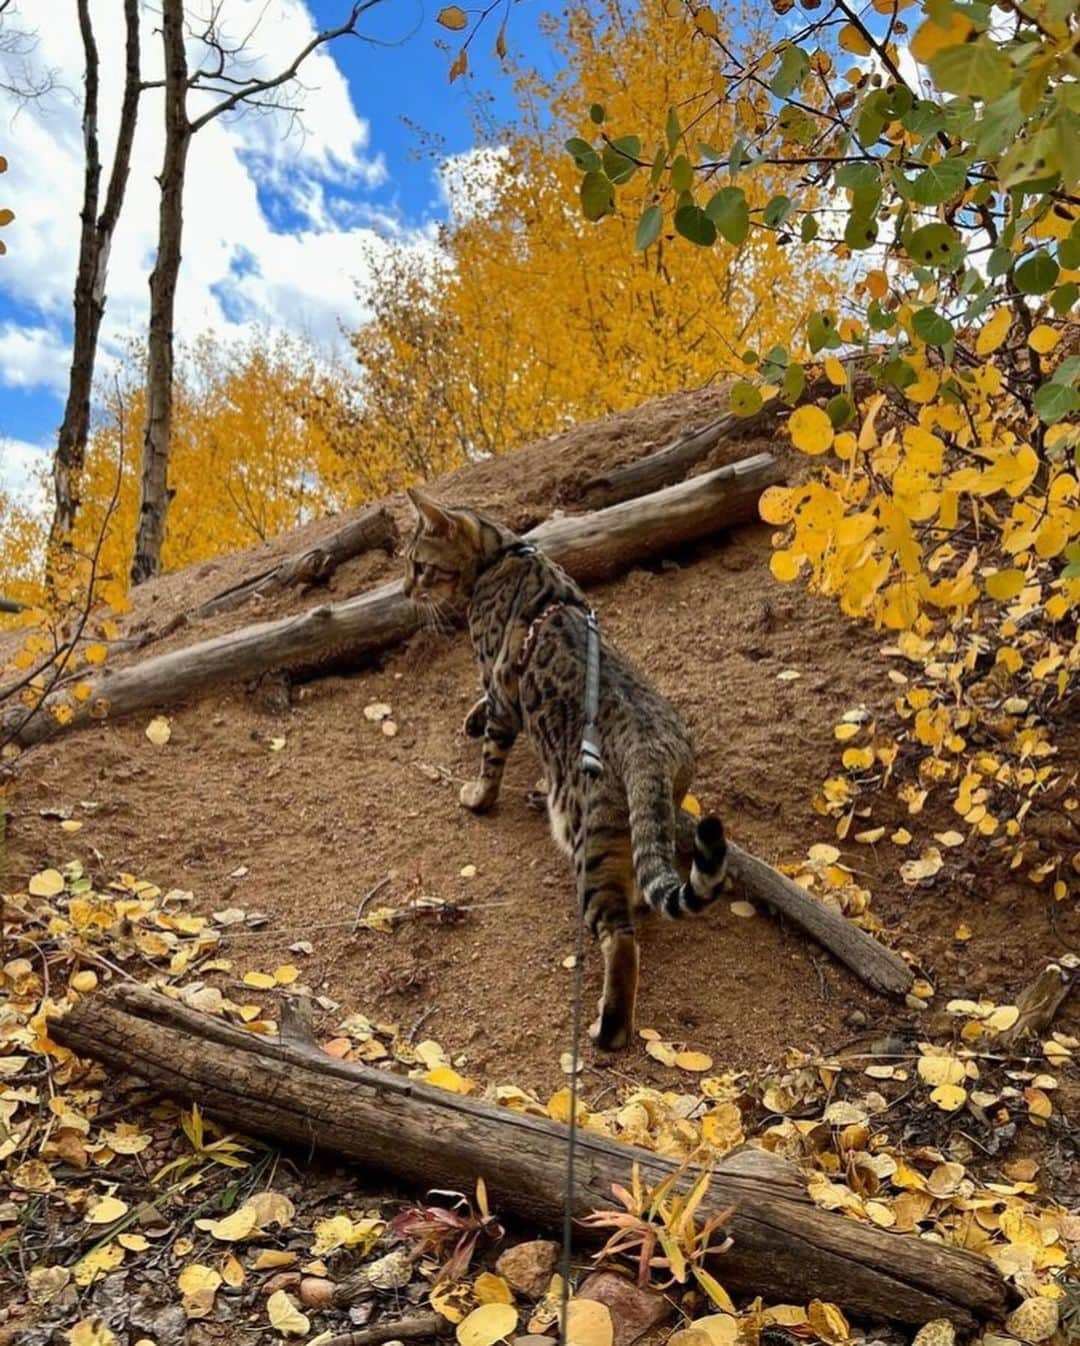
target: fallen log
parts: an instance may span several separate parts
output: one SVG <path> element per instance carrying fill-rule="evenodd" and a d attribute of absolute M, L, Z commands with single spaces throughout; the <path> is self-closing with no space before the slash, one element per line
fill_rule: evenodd
<path fill-rule="evenodd" d="M 247 679 L 272 671 L 336 661 L 346 654 L 358 663 L 407 638 L 419 628 L 418 613 L 397 580 L 337 604 L 318 605 L 297 616 L 245 626 L 233 632 L 122 667 L 105 666 L 99 674 L 82 679 L 90 688 L 77 703 L 60 687 L 35 714 L 19 706 L 8 709 L 0 723 L 13 742 L 24 747 L 86 725 L 106 714 L 113 717 L 175 702 L 216 684 Z M 780 466 L 771 455 L 761 454 L 644 498 L 595 513 L 550 519 L 527 535 L 584 584 L 611 576 L 633 564 L 755 518 L 757 501 L 765 487 L 781 479 Z M 63 725 L 48 710 L 61 702 L 66 708 Z"/>
<path fill-rule="evenodd" d="M 469 1190 L 483 1176 L 494 1210 L 547 1229 L 558 1229 L 562 1216 L 567 1130 L 549 1119 L 512 1112 L 329 1056 L 309 1044 L 254 1035 L 135 984 L 82 1000 L 64 1019 L 50 1021 L 49 1036 L 78 1055 L 94 1057 L 113 1070 L 132 1073 L 174 1099 L 197 1103 L 206 1113 L 241 1131 L 341 1154 L 421 1189 L 436 1186 Z M 701 1216 L 732 1205 L 731 1248 L 712 1268 L 729 1290 L 793 1301 L 830 1300 L 856 1315 L 917 1325 L 942 1316 L 965 1328 L 1004 1313 L 1005 1285 L 990 1262 L 972 1254 L 818 1209 L 807 1197 L 798 1170 L 765 1151 L 747 1148 L 723 1159 L 714 1171 Z M 581 1133 L 572 1202 L 576 1218 L 612 1206 L 611 1183 L 626 1183 L 636 1161 L 647 1184 L 654 1185 L 678 1166 L 662 1156 L 585 1131 Z"/>
<path fill-rule="evenodd" d="M 722 414 L 698 429 L 682 435 L 665 447 L 594 477 L 585 482 L 579 493 L 582 502 L 591 509 L 605 508 L 653 492 L 682 479 L 693 466 L 702 461 L 718 444 L 734 442 L 754 435 L 775 422 L 781 412 L 791 408 L 778 397 L 768 400 L 753 416 L 741 417 L 729 412 Z"/>
<path fill-rule="evenodd" d="M 277 565 L 219 593 L 187 614 L 189 619 L 203 619 L 232 609 L 253 598 L 266 598 L 288 587 L 325 582 L 342 564 L 365 552 L 381 548 L 392 554 L 399 540 L 398 530 L 392 516 L 381 506 L 372 506 L 315 545 L 284 557 Z"/>
<path fill-rule="evenodd" d="M 579 493 L 583 503 L 594 509 L 629 500 L 680 481 L 719 444 L 736 442 L 760 434 L 794 409 L 793 405 L 777 395 L 766 401 L 750 416 L 739 416 L 731 412 L 722 414 L 698 429 L 682 435 L 671 443 L 640 458 L 609 470 L 586 481 Z M 852 367 L 855 372 L 854 394 L 861 397 L 871 386 L 863 371 L 868 357 L 862 352 L 841 358 L 841 363 Z M 838 391 L 828 379 L 818 378 L 809 382 L 795 405 L 802 405 Z"/>

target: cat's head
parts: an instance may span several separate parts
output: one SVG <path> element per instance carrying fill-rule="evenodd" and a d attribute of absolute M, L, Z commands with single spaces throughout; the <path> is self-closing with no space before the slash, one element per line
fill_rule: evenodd
<path fill-rule="evenodd" d="M 470 509 L 444 506 L 412 488 L 407 493 L 416 513 L 416 526 L 405 552 L 405 594 L 416 601 L 451 608 L 459 608 L 467 604 L 480 571 L 501 547 L 514 540 L 515 535 L 494 521 Z"/>

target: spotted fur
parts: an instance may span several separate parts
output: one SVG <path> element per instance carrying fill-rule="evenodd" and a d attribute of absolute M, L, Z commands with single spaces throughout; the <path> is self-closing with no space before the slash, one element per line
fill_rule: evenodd
<path fill-rule="evenodd" d="M 706 816 L 697 825 L 689 877 L 683 881 L 676 867 L 676 811 L 689 786 L 695 761 L 689 734 L 677 712 L 615 648 L 602 639 L 597 734 L 605 772 L 590 785 L 580 770 L 579 757 L 584 717 L 587 600 L 576 584 L 551 560 L 501 524 L 471 509 L 443 507 L 417 492 L 410 492 L 418 522 L 407 551 L 405 591 L 438 621 L 464 607 L 485 693 L 465 718 L 465 733 L 483 739 L 480 775 L 461 789 L 461 804 L 480 813 L 497 801 L 507 754 L 524 731 L 544 765 L 550 825 L 555 841 L 573 861 L 580 886 L 583 880 L 586 925 L 601 945 L 605 974 L 599 1015 L 590 1032 L 599 1045 L 610 1050 L 625 1046 L 632 1034 L 639 962 L 632 914 L 639 903 L 670 919 L 699 912 L 717 897 L 726 871 L 726 844 L 721 820 Z M 587 836 L 584 826 L 585 790 L 590 790 Z"/>

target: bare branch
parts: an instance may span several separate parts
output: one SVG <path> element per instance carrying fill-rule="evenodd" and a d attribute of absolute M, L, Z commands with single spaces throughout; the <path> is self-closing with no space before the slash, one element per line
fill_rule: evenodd
<path fill-rule="evenodd" d="M 362 16 L 378 4 L 381 0 L 360 0 L 352 5 L 348 19 L 337 27 L 320 32 L 301 50 L 286 69 L 272 77 L 246 81 L 191 123 L 191 131 L 195 132 L 219 116 L 243 104 L 284 85 L 295 78 L 303 62 L 318 48 L 343 36 L 358 36 L 357 25 Z M 190 87 L 198 91 L 201 72 L 196 72 L 189 81 Z M 217 38 L 213 44 L 223 58 L 226 50 Z"/>

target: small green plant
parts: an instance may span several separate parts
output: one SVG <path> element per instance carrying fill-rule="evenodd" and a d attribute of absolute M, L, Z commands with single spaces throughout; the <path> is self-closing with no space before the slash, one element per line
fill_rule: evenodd
<path fill-rule="evenodd" d="M 638 1285 L 646 1286 L 655 1270 L 670 1273 L 658 1288 L 687 1283 L 692 1276 L 710 1299 L 721 1309 L 731 1309 L 731 1301 L 723 1287 L 705 1268 L 707 1258 L 723 1253 L 731 1244 L 730 1238 L 715 1238 L 733 1214 L 730 1206 L 700 1222 L 697 1213 L 711 1181 L 711 1171 L 702 1171 L 687 1192 L 676 1191 L 687 1170 L 679 1168 L 653 1188 L 644 1186 L 638 1163 L 633 1164 L 630 1191 L 620 1184 L 612 1184 L 612 1192 L 625 1210 L 596 1211 L 581 1222 L 594 1229 L 610 1229 L 614 1231 L 595 1257 L 598 1262 L 624 1257 L 636 1263 Z"/>
<path fill-rule="evenodd" d="M 197 1104 L 193 1104 L 190 1112 L 181 1114 L 181 1127 L 192 1148 L 192 1153 L 182 1154 L 162 1167 L 154 1177 L 154 1182 L 159 1183 L 169 1174 L 179 1179 L 187 1177 L 193 1169 L 201 1168 L 204 1163 L 211 1163 L 240 1169 L 249 1167 L 249 1161 L 238 1156 L 250 1152 L 250 1147 L 239 1141 L 230 1133 L 225 1135 L 214 1123 L 204 1120 Z M 214 1134 L 214 1139 L 207 1138 Z"/>

